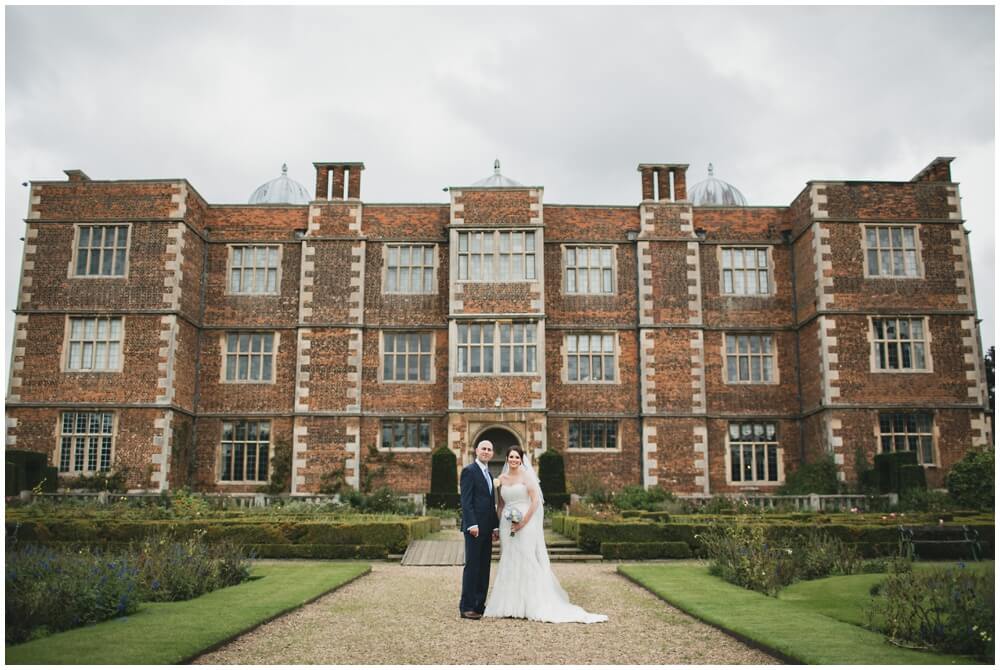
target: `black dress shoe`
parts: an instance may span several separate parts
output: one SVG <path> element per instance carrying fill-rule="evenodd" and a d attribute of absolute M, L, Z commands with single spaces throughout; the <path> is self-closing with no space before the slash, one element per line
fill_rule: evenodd
<path fill-rule="evenodd" d="M 482 618 L 481 614 L 474 611 L 461 612 L 461 618 L 474 620 L 478 620 Z"/>

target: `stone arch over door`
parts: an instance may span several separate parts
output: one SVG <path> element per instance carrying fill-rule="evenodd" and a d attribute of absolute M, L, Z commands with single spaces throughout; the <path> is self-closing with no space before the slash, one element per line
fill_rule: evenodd
<path fill-rule="evenodd" d="M 477 445 L 484 440 L 488 440 L 494 444 L 494 455 L 489 464 L 489 470 L 495 479 L 500 473 L 506 460 L 507 454 L 511 446 L 523 446 L 521 440 L 515 432 L 506 426 L 496 425 L 485 428 L 473 440 L 473 445 Z"/>

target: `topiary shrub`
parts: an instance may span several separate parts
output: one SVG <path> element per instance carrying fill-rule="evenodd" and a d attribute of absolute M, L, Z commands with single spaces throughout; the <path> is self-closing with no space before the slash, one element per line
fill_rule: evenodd
<path fill-rule="evenodd" d="M 565 468 L 563 456 L 557 450 L 549 450 L 544 452 L 538 457 L 539 481 L 547 506 L 561 508 L 569 503 L 569 496 L 566 490 Z"/>
<path fill-rule="evenodd" d="M 899 470 L 899 489 L 901 494 L 905 494 L 911 491 L 919 491 L 926 490 L 927 485 L 925 472 L 923 466 L 916 464 L 909 464 L 907 465 L 902 465 Z"/>
<path fill-rule="evenodd" d="M 7 496 L 16 496 L 20 491 L 29 490 L 53 492 L 58 483 L 58 477 L 57 470 L 48 466 L 46 454 L 27 450 L 6 450 L 5 455 L 6 487 Z"/>
<path fill-rule="evenodd" d="M 803 463 L 795 470 L 786 476 L 786 482 L 777 491 L 778 495 L 837 494 L 839 486 L 836 467 L 832 455 L 826 455 L 822 458 L 812 463 Z"/>
<path fill-rule="evenodd" d="M 946 484 L 949 495 L 954 502 L 961 507 L 982 510 L 993 510 L 995 502 L 995 476 L 994 467 L 995 459 L 993 451 L 989 450 L 969 451 L 962 460 L 954 464 L 946 479 Z"/>
<path fill-rule="evenodd" d="M 901 467 L 908 465 L 918 465 L 916 452 L 910 451 L 880 453 L 875 456 L 875 468 L 878 473 L 878 485 L 880 493 L 899 493 L 901 489 Z"/>
<path fill-rule="evenodd" d="M 453 452 L 446 446 L 441 446 L 432 453 L 431 466 L 431 478 L 430 491 L 426 499 L 427 507 L 446 509 L 460 509 L 460 495 L 457 491 L 458 486 L 457 479 L 457 460 Z"/>

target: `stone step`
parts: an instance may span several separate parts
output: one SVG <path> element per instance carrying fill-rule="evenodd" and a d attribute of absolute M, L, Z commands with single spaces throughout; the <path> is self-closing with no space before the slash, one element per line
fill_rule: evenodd
<path fill-rule="evenodd" d="M 565 554 L 549 555 L 550 562 L 600 562 L 604 560 L 601 554 L 581 554 Z"/>
<path fill-rule="evenodd" d="M 570 555 L 582 553 L 582 550 L 575 546 L 569 547 L 555 547 L 549 546 L 547 547 L 549 556 L 558 555 Z M 494 548 L 492 552 L 493 556 L 498 556 L 500 552 L 498 548 Z"/>

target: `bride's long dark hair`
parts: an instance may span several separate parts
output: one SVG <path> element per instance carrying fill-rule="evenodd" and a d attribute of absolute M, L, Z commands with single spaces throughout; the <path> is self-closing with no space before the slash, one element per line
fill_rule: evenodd
<path fill-rule="evenodd" d="M 507 453 L 507 457 L 508 459 L 511 452 L 516 452 L 519 456 L 523 465 L 524 461 L 524 452 L 523 448 L 518 445 L 515 445 L 510 447 Z"/>
<path fill-rule="evenodd" d="M 514 445 L 508 449 L 507 458 L 509 458 L 510 452 L 516 452 L 520 456 L 522 464 L 520 470 L 523 474 L 522 476 L 527 478 L 527 484 L 530 488 L 534 488 L 539 498 L 540 507 L 544 505 L 544 496 L 539 483 L 538 477 L 531 464 L 526 460 L 524 449 L 518 445 Z M 508 474 L 511 470 L 506 458 L 501 475 Z"/>

